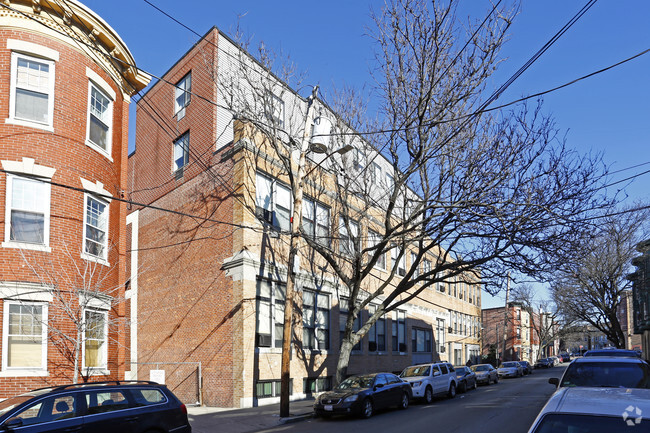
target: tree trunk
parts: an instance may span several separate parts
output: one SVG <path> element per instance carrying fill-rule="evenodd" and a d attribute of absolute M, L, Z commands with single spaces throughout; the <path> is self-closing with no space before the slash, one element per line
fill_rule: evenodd
<path fill-rule="evenodd" d="M 335 385 L 337 385 L 347 377 L 347 372 L 350 356 L 354 345 L 351 341 L 351 336 L 346 334 L 343 340 L 341 345 L 339 357 L 336 370 Z"/>

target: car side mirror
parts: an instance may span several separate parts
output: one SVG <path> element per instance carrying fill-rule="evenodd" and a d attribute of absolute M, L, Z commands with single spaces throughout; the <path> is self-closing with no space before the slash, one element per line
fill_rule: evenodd
<path fill-rule="evenodd" d="M 377 384 L 376 386 L 375 384 L 374 390 L 384 387 L 384 384 Z"/>
<path fill-rule="evenodd" d="M 559 386 L 559 378 L 555 377 L 552 377 L 548 379 L 548 383 L 551 384 L 558 386 Z"/>
<path fill-rule="evenodd" d="M 5 430 L 12 430 L 23 426 L 23 422 L 22 418 L 18 417 L 15 417 L 8 420 L 2 425 L 2 429 Z"/>

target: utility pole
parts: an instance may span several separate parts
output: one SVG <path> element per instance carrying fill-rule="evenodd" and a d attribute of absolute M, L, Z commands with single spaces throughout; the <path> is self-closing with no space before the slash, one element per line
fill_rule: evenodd
<path fill-rule="evenodd" d="M 293 325 L 293 309 L 295 294 L 295 280 L 294 265 L 297 249 L 297 242 L 302 216 L 303 186 L 303 179 L 305 167 L 306 153 L 308 148 L 311 130 L 313 106 L 318 92 L 318 86 L 315 86 L 308 100 L 308 106 L 306 115 L 303 136 L 297 162 L 292 154 L 292 173 L 295 173 L 293 211 L 291 222 L 291 226 L 287 272 L 286 297 L 284 312 L 283 339 L 282 349 L 281 372 L 280 417 L 289 417 L 290 401 L 290 372 L 291 344 Z"/>
<path fill-rule="evenodd" d="M 497 364 L 498 364 L 499 356 L 499 324 L 497 323 L 495 324 L 496 334 L 495 352 L 495 356 Z"/>
<path fill-rule="evenodd" d="M 509 302 L 510 284 L 510 274 L 508 271 L 507 278 L 507 285 L 505 303 L 504 324 L 503 347 L 502 354 L 504 359 L 502 360 L 505 361 L 506 359 L 507 344 L 508 326 L 508 306 Z"/>

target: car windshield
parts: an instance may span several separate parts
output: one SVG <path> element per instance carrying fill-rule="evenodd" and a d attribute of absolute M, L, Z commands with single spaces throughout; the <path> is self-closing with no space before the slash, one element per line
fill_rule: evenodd
<path fill-rule="evenodd" d="M 570 365 L 567 369 L 564 375 L 560 386 L 565 387 L 575 386 L 600 387 L 650 388 L 650 367 L 644 363 L 588 362 L 590 363 L 575 363 Z"/>
<path fill-rule="evenodd" d="M 519 364 L 516 362 L 506 362 L 502 364 L 501 367 L 509 368 L 514 367 L 514 368 L 518 367 Z"/>
<path fill-rule="evenodd" d="M 370 388 L 372 385 L 374 380 L 374 376 L 352 376 L 354 377 L 347 378 L 336 387 L 338 389 L 364 388 Z"/>
<path fill-rule="evenodd" d="M 584 354 L 585 357 L 602 356 L 609 356 L 626 357 L 639 358 L 639 354 L 633 351 L 621 350 L 600 350 L 598 351 L 589 351 Z"/>
<path fill-rule="evenodd" d="M 461 376 L 467 373 L 467 368 L 465 367 L 456 367 L 456 370 L 457 376 Z"/>
<path fill-rule="evenodd" d="M 543 417 L 536 429 L 532 432 L 541 433 L 573 432 L 606 433 L 628 431 L 629 427 L 622 416 L 610 416 L 586 415 L 555 413 L 550 413 Z M 643 419 L 644 424 L 647 419 Z"/>
<path fill-rule="evenodd" d="M 476 365 L 478 366 L 473 366 L 472 369 L 474 371 L 489 371 L 489 367 L 486 365 Z"/>
<path fill-rule="evenodd" d="M 400 377 L 409 377 L 426 376 L 430 376 L 430 366 L 426 365 L 424 366 L 415 366 L 407 367 L 400 375 Z"/>

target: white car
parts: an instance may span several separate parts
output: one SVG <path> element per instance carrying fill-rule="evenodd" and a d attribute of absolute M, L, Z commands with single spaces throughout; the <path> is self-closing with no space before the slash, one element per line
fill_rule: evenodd
<path fill-rule="evenodd" d="M 523 371 L 523 367 L 516 361 L 508 361 L 501 364 L 497 370 L 500 378 L 511 377 L 519 377 L 523 376 L 524 372 Z"/>
<path fill-rule="evenodd" d="M 412 366 L 405 368 L 400 377 L 411 385 L 414 398 L 422 398 L 427 403 L 431 403 L 435 395 L 446 395 L 450 398 L 454 398 L 456 394 L 457 384 L 457 380 L 455 371 L 452 365 L 447 362 L 438 362 Z"/>
<path fill-rule="evenodd" d="M 598 433 L 611 433 L 624 432 L 629 433 L 650 431 L 650 389 L 628 388 L 601 388 L 567 387 L 561 389 L 552 395 L 537 417 L 529 430 L 529 433 L 581 432 Z"/>

